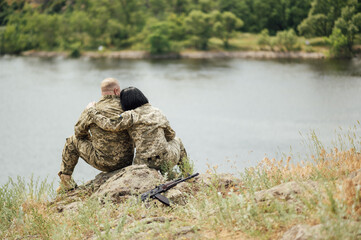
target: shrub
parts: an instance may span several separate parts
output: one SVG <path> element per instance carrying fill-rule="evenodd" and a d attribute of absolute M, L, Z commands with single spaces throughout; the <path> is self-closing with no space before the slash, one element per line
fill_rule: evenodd
<path fill-rule="evenodd" d="M 148 39 L 149 39 L 150 47 L 150 53 L 153 54 L 158 54 L 165 53 L 170 51 L 170 43 L 168 37 L 159 32 L 155 32 L 150 35 Z"/>
<path fill-rule="evenodd" d="M 332 56 L 342 58 L 346 57 L 347 58 L 352 56 L 352 54 L 349 49 L 347 37 L 343 34 L 339 28 L 335 27 L 332 32 L 332 33 L 329 38 L 329 39 L 331 46 L 330 52 Z"/>
<path fill-rule="evenodd" d="M 76 58 L 80 57 L 81 53 L 81 43 L 79 42 L 77 42 L 69 45 L 70 53 L 70 57 L 75 58 Z"/>
<path fill-rule="evenodd" d="M 23 34 L 18 32 L 16 25 L 7 25 L 5 30 L 2 35 L 2 46 L 4 50 L 5 51 L 1 53 L 16 54 L 17 54 L 27 49 L 28 41 L 28 40 L 27 36 Z"/>
<path fill-rule="evenodd" d="M 156 23 L 150 27 L 150 33 L 147 39 L 150 45 L 150 53 L 153 54 L 160 54 L 168 52 L 171 50 L 171 47 L 168 35 L 169 35 L 168 28 L 168 24 L 165 22 L 158 22 Z"/>
<path fill-rule="evenodd" d="M 259 37 L 257 42 L 258 44 L 261 48 L 262 49 L 267 48 L 265 47 L 271 46 L 271 40 L 270 38 L 268 29 L 263 29 L 265 30 L 262 30 Z"/>
<path fill-rule="evenodd" d="M 277 32 L 276 39 L 276 44 L 279 48 L 281 50 L 291 51 L 296 49 L 298 43 L 298 39 L 296 34 L 294 30 L 293 29 L 289 29 L 291 30 L 285 31 Z"/>

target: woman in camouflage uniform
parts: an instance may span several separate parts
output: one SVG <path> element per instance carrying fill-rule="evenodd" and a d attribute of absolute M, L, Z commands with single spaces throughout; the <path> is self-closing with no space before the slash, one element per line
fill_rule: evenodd
<path fill-rule="evenodd" d="M 145 164 L 149 167 L 159 170 L 163 173 L 167 172 L 180 162 L 187 155 L 181 140 L 175 136 L 175 132 L 170 126 L 168 120 L 160 110 L 150 105 L 148 100 L 140 90 L 132 87 L 121 90 L 120 97 L 120 102 L 122 107 L 125 112 L 115 119 L 111 119 L 104 116 L 89 104 L 88 107 L 88 115 L 93 122 L 104 130 L 113 131 L 117 131 L 128 130 L 129 134 L 135 145 L 136 149 L 134 164 Z"/>

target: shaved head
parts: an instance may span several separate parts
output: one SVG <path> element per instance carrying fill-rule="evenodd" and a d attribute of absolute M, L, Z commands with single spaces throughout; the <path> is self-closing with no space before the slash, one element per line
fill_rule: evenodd
<path fill-rule="evenodd" d="M 119 84 L 117 80 L 113 78 L 105 78 L 101 83 L 101 89 L 102 95 L 116 95 L 116 92 L 120 92 L 120 88 Z"/>

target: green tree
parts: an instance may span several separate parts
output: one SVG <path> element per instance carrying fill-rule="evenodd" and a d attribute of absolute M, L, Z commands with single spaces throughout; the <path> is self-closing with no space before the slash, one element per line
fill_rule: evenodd
<path fill-rule="evenodd" d="M 37 12 L 33 12 L 35 13 L 31 15 L 26 15 L 28 16 L 25 26 L 24 24 L 23 32 L 28 35 L 32 45 L 37 48 L 47 50 L 52 50 L 58 46 L 58 15 L 41 14 Z"/>
<path fill-rule="evenodd" d="M 185 17 L 182 13 L 182 15 L 170 14 L 168 17 L 167 22 L 168 20 L 169 34 L 169 38 L 170 40 L 179 41 L 185 40 L 187 36 L 186 32 L 185 21 Z"/>
<path fill-rule="evenodd" d="M 43 1 L 43 3 L 41 6 L 41 10 L 44 12 L 51 14 L 57 13 L 61 13 L 65 8 L 67 3 L 67 0 L 54 0 L 50 1 Z"/>
<path fill-rule="evenodd" d="M 285 50 L 290 51 L 295 49 L 297 45 L 298 41 L 297 35 L 293 29 L 289 29 L 291 30 L 288 30 L 277 32 L 276 39 L 276 44 L 279 48 L 281 50 Z"/>
<path fill-rule="evenodd" d="M 206 13 L 210 13 L 212 11 L 217 9 L 218 7 L 217 1 L 213 0 L 198 0 L 198 2 L 199 10 Z"/>
<path fill-rule="evenodd" d="M 120 17 L 121 15 L 121 20 L 120 22 L 126 25 L 134 25 L 138 31 L 142 29 L 144 27 L 145 21 L 145 16 L 144 12 L 147 12 L 144 8 L 143 1 L 141 0 L 119 0 L 120 4 L 120 6 L 118 9 Z"/>
<path fill-rule="evenodd" d="M 285 7 L 285 6 L 282 1 L 278 0 L 266 0 L 268 1 L 260 0 L 254 0 L 254 7 L 256 10 L 254 14 L 256 15 L 256 18 L 258 22 L 258 27 L 257 32 L 258 32 L 262 29 L 267 28 L 273 34 L 277 32 L 278 31 L 283 30 L 287 28 L 286 24 Z"/>
<path fill-rule="evenodd" d="M 212 12 L 213 22 L 214 20 L 213 30 L 214 36 L 218 37 L 218 38 L 222 39 L 225 49 L 229 48 L 229 40 L 232 35 L 234 35 L 235 31 L 243 26 L 243 21 L 235 16 L 232 12 L 226 12 L 220 13 L 219 11 L 216 11 Z"/>
<path fill-rule="evenodd" d="M 297 30 L 297 26 L 307 17 L 309 12 L 311 8 L 311 4 L 312 0 L 304 0 L 300 1 L 288 0 L 282 0 L 285 4 L 284 10 L 285 12 L 286 28 L 291 28 L 295 30 L 296 31 Z"/>
<path fill-rule="evenodd" d="M 7 22 L 7 16 L 11 14 L 11 9 L 6 0 L 0 0 L 0 26 L 3 25 L 5 25 Z"/>
<path fill-rule="evenodd" d="M 114 19 L 110 19 L 107 23 L 105 32 L 106 40 L 107 45 L 112 46 L 114 46 L 118 48 L 121 48 L 126 46 L 126 41 L 129 37 L 129 33 L 127 28 L 122 24 Z"/>
<path fill-rule="evenodd" d="M 361 32 L 361 13 L 356 13 L 356 8 L 353 6 L 347 6 L 342 9 L 342 13 L 340 18 L 335 22 L 335 27 L 341 30 L 342 34 L 347 37 L 347 42 L 348 50 L 352 52 L 352 48 L 354 44 L 354 39 L 356 34 Z"/>
<path fill-rule="evenodd" d="M 169 2 L 173 13 L 178 14 L 184 14 L 188 13 L 190 5 L 189 0 L 173 0 Z"/>
<path fill-rule="evenodd" d="M 328 35 L 331 25 L 327 18 L 328 17 L 323 14 L 317 14 L 310 16 L 306 19 L 298 26 L 298 30 L 301 35 L 304 35 L 309 37 L 318 36 L 324 36 Z"/>
<path fill-rule="evenodd" d="M 250 32 L 259 32 L 263 29 L 267 28 L 271 34 L 275 34 L 278 31 L 292 28 L 296 30 L 296 28 L 305 17 L 306 18 L 311 7 L 311 0 L 296 1 L 292 0 L 219 0 L 219 8 L 221 12 L 225 11 L 229 11 L 235 14 L 236 16 L 244 21 L 244 25 L 243 30 Z"/>
<path fill-rule="evenodd" d="M 352 6 L 347 6 L 342 9 L 342 13 L 340 19 L 339 17 L 335 23 L 335 26 L 329 40 L 331 43 L 331 54 L 337 57 L 351 57 L 352 55 L 355 36 L 356 34 L 361 32 L 361 13 L 356 13 L 356 3 Z"/>
<path fill-rule="evenodd" d="M 337 57 L 351 57 L 352 53 L 349 49 L 348 44 L 347 38 L 342 32 L 339 28 L 335 27 L 333 30 L 332 34 L 330 35 L 329 40 L 331 44 L 331 47 L 330 52 L 332 56 Z"/>
<path fill-rule="evenodd" d="M 91 44 L 91 37 L 89 34 L 91 27 L 92 29 L 92 24 L 91 17 L 87 15 L 87 12 L 77 10 L 72 12 L 69 16 L 62 15 L 59 20 L 62 24 L 59 24 L 59 30 L 58 28 L 60 39 L 60 48 L 66 50 L 73 50 L 77 47 L 81 49 L 86 48 L 90 48 Z"/>
<path fill-rule="evenodd" d="M 191 36 L 191 40 L 196 48 L 198 49 L 205 50 L 208 48 L 208 42 L 210 38 L 212 35 L 212 28 L 213 26 L 211 20 L 211 15 L 198 10 L 194 10 L 190 12 L 190 13 L 185 19 L 185 23 L 187 31 L 190 35 Z"/>
<path fill-rule="evenodd" d="M 169 39 L 168 34 L 169 36 L 169 30 L 168 32 L 169 27 L 167 23 L 165 22 L 158 22 L 156 23 L 150 27 L 150 34 L 148 37 L 148 41 L 150 45 L 150 53 L 153 54 L 160 54 L 164 53 L 169 52 L 171 48 Z"/>
<path fill-rule="evenodd" d="M 246 14 L 250 12 L 250 9 L 246 1 L 244 0 L 219 0 L 219 11 L 223 12 L 226 11 L 231 12 L 237 16 L 239 18 L 243 17 L 247 17 Z"/>
<path fill-rule="evenodd" d="M 271 46 L 272 48 L 271 44 L 271 40 L 270 38 L 268 29 L 265 29 L 261 31 L 259 38 L 257 44 L 258 42 L 258 44 L 261 48 L 262 49 L 266 49 L 264 48 Z"/>
<path fill-rule="evenodd" d="M 300 34 L 310 36 L 329 36 L 332 32 L 335 22 L 341 15 L 341 9 L 346 6 L 355 1 L 353 0 L 313 0 L 312 4 L 312 8 L 310 10 L 308 17 L 302 21 L 298 28 Z"/>
<path fill-rule="evenodd" d="M 3 48 L 3 49 L 2 53 L 15 54 L 17 54 L 27 49 L 28 45 L 28 41 L 27 36 L 17 31 L 17 27 L 16 25 L 8 24 L 5 30 L 2 34 L 3 44 L 2 42 Z"/>
<path fill-rule="evenodd" d="M 149 9 L 150 9 L 152 15 L 158 17 L 158 18 L 164 15 L 166 11 L 167 7 L 167 4 L 166 0 L 148 0 Z"/>

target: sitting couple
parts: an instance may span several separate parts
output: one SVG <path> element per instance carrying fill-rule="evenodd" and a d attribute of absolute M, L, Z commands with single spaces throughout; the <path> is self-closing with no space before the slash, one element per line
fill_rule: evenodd
<path fill-rule="evenodd" d="M 186 152 L 180 139 L 176 137 L 173 129 L 171 128 L 167 119 L 160 110 L 150 105 L 147 99 L 139 89 L 132 87 L 121 90 L 117 81 L 112 78 L 102 80 L 101 87 L 102 98 L 96 103 L 91 101 L 83 112 L 75 126 L 75 134 L 67 139 L 63 150 L 62 157 L 61 169 L 58 174 L 61 180 L 61 184 L 57 191 L 67 190 L 72 189 L 75 185 L 71 177 L 80 156 L 86 162 L 100 171 L 109 172 L 120 169 L 133 164 L 145 164 L 149 167 L 159 170 L 163 174 L 169 171 L 177 164 L 183 172 L 181 162 L 186 159 Z M 134 158 L 134 148 L 137 150 Z"/>

